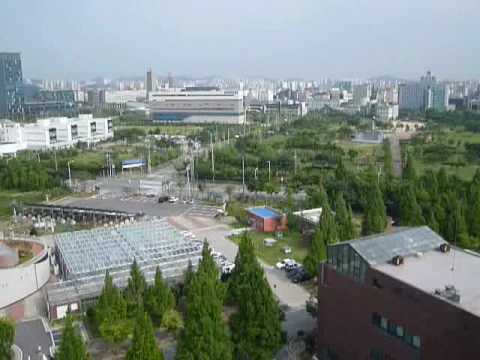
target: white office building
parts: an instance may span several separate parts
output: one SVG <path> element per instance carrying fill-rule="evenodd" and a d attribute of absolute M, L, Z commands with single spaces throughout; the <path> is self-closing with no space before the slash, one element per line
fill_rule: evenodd
<path fill-rule="evenodd" d="M 45 150 L 65 148 L 69 148 L 80 142 L 91 144 L 108 139 L 113 137 L 113 124 L 111 118 L 95 118 L 90 114 L 82 114 L 75 118 L 70 118 L 62 117 L 41 119 L 34 123 L 24 124 L 20 124 L 9 121 L 3 121 L 0 126 L 0 155 L 5 154 L 15 154 L 17 151 L 25 149 L 30 150 Z"/>
<path fill-rule="evenodd" d="M 175 89 L 167 91 L 153 92 L 149 95 L 149 103 L 148 105 L 151 119 L 155 122 L 173 122 L 196 123 L 213 123 L 236 124 L 241 124 L 245 121 L 243 95 L 237 91 L 220 90 L 213 87 L 188 87 L 181 89 Z"/>

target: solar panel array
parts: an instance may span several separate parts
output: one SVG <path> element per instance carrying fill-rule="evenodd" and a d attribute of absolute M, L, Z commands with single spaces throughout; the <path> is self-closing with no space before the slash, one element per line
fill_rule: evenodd
<path fill-rule="evenodd" d="M 115 271 L 129 268 L 134 260 L 142 267 L 157 265 L 162 267 L 162 263 L 170 263 L 174 265 L 176 261 L 186 259 L 194 255 L 198 255 L 202 245 L 187 239 L 164 220 L 154 220 L 111 228 L 105 228 L 58 234 L 55 238 L 60 266 L 65 279 L 75 279 L 100 274 L 104 274 L 106 270 Z"/>

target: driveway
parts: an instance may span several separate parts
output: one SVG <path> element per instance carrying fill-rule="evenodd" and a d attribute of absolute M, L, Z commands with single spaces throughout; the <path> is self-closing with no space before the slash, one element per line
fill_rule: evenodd
<path fill-rule="evenodd" d="M 14 342 L 22 351 L 23 355 L 23 359 L 27 360 L 30 359 L 39 359 L 39 353 L 42 353 L 46 355 L 50 355 L 50 348 L 53 344 L 50 332 L 46 330 L 43 321 L 39 318 L 33 320 L 18 322 L 16 328 L 16 333 Z"/>

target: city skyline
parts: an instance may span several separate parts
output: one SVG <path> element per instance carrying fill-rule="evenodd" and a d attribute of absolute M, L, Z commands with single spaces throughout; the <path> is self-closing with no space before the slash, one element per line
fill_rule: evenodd
<path fill-rule="evenodd" d="M 475 41 L 475 15 L 480 9 L 478 2 L 471 0 L 463 0 L 461 6 L 445 1 L 406 1 L 389 5 L 379 1 L 359 1 L 355 4 L 345 4 L 328 1 L 320 3 L 308 0 L 293 4 L 283 1 L 255 3 L 249 0 L 238 3 L 227 3 L 217 0 L 205 1 L 200 10 L 192 0 L 174 4 L 150 0 L 118 5 L 110 0 L 101 2 L 89 1 L 74 4 L 57 1 L 42 3 L 6 0 L 2 5 L 0 20 L 2 51 L 22 52 L 25 78 L 54 78 L 87 79 L 99 76 L 111 78 L 143 75 L 150 66 L 159 74 L 173 73 L 188 76 L 216 75 L 235 78 L 258 76 L 270 78 L 368 78 L 387 74 L 406 79 L 415 79 L 428 68 L 442 79 L 467 79 L 480 77 L 480 72 L 475 63 L 480 53 L 480 44 Z"/>

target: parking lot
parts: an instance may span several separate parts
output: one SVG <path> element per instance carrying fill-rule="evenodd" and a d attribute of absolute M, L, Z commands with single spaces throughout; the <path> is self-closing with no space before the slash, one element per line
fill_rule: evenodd
<path fill-rule="evenodd" d="M 152 198 L 144 197 L 142 198 L 117 198 L 99 199 L 95 198 L 79 199 L 71 199 L 66 205 L 84 207 L 96 209 L 107 209 L 120 211 L 133 212 L 133 213 L 140 212 L 150 216 L 163 217 L 178 216 L 182 215 L 186 216 L 207 217 L 214 217 L 217 213 L 217 207 L 199 204 L 185 204 L 181 202 L 172 203 L 166 202 L 159 204 L 157 198 Z"/>

